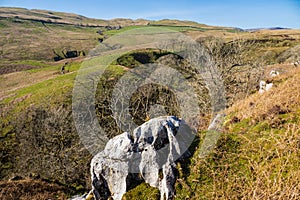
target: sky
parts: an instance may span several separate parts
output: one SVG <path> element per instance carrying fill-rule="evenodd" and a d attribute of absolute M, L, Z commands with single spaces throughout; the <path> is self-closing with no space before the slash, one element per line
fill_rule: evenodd
<path fill-rule="evenodd" d="M 189 20 L 210 25 L 237 27 L 245 29 L 251 28 L 283 27 L 288 28 L 300 29 L 300 0 L 250 0 L 246 1 L 240 0 L 187 0 L 114 0 L 77 0 L 73 1 L 69 0 L 0 0 L 0 7 L 19 7 L 31 9 L 40 9 L 67 12 L 79 14 L 88 17 L 100 19 L 126 18 L 137 19 L 141 18 L 150 20 L 169 19 Z"/>

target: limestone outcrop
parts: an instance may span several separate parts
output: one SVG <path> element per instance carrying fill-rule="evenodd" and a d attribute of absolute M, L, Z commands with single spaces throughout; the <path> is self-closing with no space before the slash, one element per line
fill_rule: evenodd
<path fill-rule="evenodd" d="M 187 141 L 192 141 L 193 136 L 192 132 L 185 123 L 184 121 L 172 116 L 165 116 L 152 119 L 138 127 L 132 133 L 126 132 L 111 139 L 106 145 L 105 149 L 93 157 L 91 164 L 92 188 L 91 192 L 96 200 L 103 200 L 111 197 L 117 200 L 121 200 L 129 185 L 138 180 L 143 180 L 151 186 L 159 189 L 161 194 L 161 199 L 174 199 L 175 193 L 174 187 L 176 179 L 176 167 L 175 160 L 189 155 L 187 149 L 189 145 Z"/>

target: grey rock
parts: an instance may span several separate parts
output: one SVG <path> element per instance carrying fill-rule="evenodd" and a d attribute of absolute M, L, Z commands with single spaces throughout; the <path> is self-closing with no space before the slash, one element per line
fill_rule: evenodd
<path fill-rule="evenodd" d="M 95 155 L 91 162 L 92 192 L 96 200 L 112 198 L 117 200 L 121 200 L 127 189 L 128 185 L 135 181 L 133 177 L 138 178 L 137 173 L 147 183 L 151 186 L 159 189 L 161 194 L 161 199 L 174 199 L 175 193 L 174 187 L 176 179 L 176 168 L 175 161 L 183 155 L 188 155 L 187 150 L 189 144 L 186 144 L 187 138 L 194 136 L 186 124 L 181 120 L 173 116 L 166 116 L 152 119 L 138 127 L 131 133 L 125 132 L 111 139 L 106 145 L 104 150 Z M 163 179 L 158 176 L 161 171 L 163 175 Z"/>

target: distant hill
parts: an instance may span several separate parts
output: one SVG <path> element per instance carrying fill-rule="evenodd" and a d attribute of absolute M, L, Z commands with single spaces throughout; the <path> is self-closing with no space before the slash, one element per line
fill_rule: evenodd
<path fill-rule="evenodd" d="M 2 47 L 0 53 L 2 61 L 2 66 L 6 67 L 0 70 L 0 74 L 17 71 L 10 61 L 27 60 L 35 60 L 58 61 L 67 58 L 77 57 L 80 55 L 85 55 L 93 48 L 107 38 L 117 33 L 131 29 L 141 27 L 161 26 L 181 32 L 186 32 L 190 31 L 196 34 L 207 31 L 229 31 L 233 33 L 241 30 L 233 28 L 211 26 L 190 21 L 172 20 L 166 19 L 157 21 L 153 21 L 142 19 L 133 20 L 120 18 L 108 20 L 88 18 L 84 16 L 71 13 L 67 13 L 43 10 L 0 7 L 0 43 Z M 25 65 L 20 68 L 29 69 Z M 6 38 L 8 34 L 11 39 Z"/>
<path fill-rule="evenodd" d="M 46 23 L 81 26 L 84 27 L 94 27 L 117 26 L 140 26 L 144 25 L 157 26 L 169 26 L 190 27 L 195 28 L 218 29 L 234 29 L 241 30 L 243 29 L 229 27 L 213 26 L 202 24 L 192 21 L 181 20 L 169 19 L 164 19 L 156 21 L 143 19 L 136 19 L 136 20 L 121 18 L 117 18 L 109 20 L 98 19 L 90 18 L 80 15 L 71 13 L 58 12 L 45 10 L 31 9 L 20 8 L 0 7 L 0 18 L 13 18 L 17 19 L 34 21 Z"/>
<path fill-rule="evenodd" d="M 244 29 L 246 31 L 252 32 L 264 30 L 290 30 L 290 28 L 276 27 L 271 27 L 269 28 L 258 28 Z"/>
<path fill-rule="evenodd" d="M 0 18 L 15 18 L 19 19 L 37 21 L 45 23 L 72 25 L 92 27 L 99 27 L 113 25 L 120 25 L 124 26 L 135 25 L 147 25 L 150 21 L 141 19 L 142 20 L 121 19 L 105 20 L 88 18 L 84 16 L 78 14 L 58 12 L 43 10 L 32 9 L 32 10 L 21 8 L 16 8 L 0 7 Z"/>
<path fill-rule="evenodd" d="M 196 22 L 189 21 L 173 20 L 167 19 L 156 21 L 141 19 L 136 20 L 119 18 L 109 20 L 97 19 L 89 18 L 81 15 L 70 13 L 59 12 L 43 10 L 19 8 L 0 7 L 0 18 L 14 18 L 18 19 L 36 21 L 46 23 L 73 25 L 91 27 L 115 26 L 118 25 L 122 26 L 153 25 L 176 26 L 188 26 L 200 28 L 201 27 L 215 27 L 213 26 L 209 26 L 204 24 L 200 24 Z"/>

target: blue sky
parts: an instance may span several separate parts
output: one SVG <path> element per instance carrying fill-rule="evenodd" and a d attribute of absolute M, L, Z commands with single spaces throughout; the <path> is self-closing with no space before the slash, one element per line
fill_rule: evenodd
<path fill-rule="evenodd" d="M 51 0 L 0 0 L 0 7 L 21 7 L 31 9 L 43 9 L 57 11 L 77 13 L 88 17 L 104 19 L 121 18 L 129 18 L 134 19 L 141 18 L 154 20 L 163 19 L 173 19 L 190 20 L 211 25 L 229 26 L 234 27 L 246 28 L 269 27 L 287 27 L 300 29 L 300 0 L 253 0 L 249 1 L 225 0 L 208 0 L 204 1 L 200 0 L 141 0 L 137 1 L 131 0 L 107 0 L 103 1 L 99 0 L 61 0 L 57 1 Z"/>

